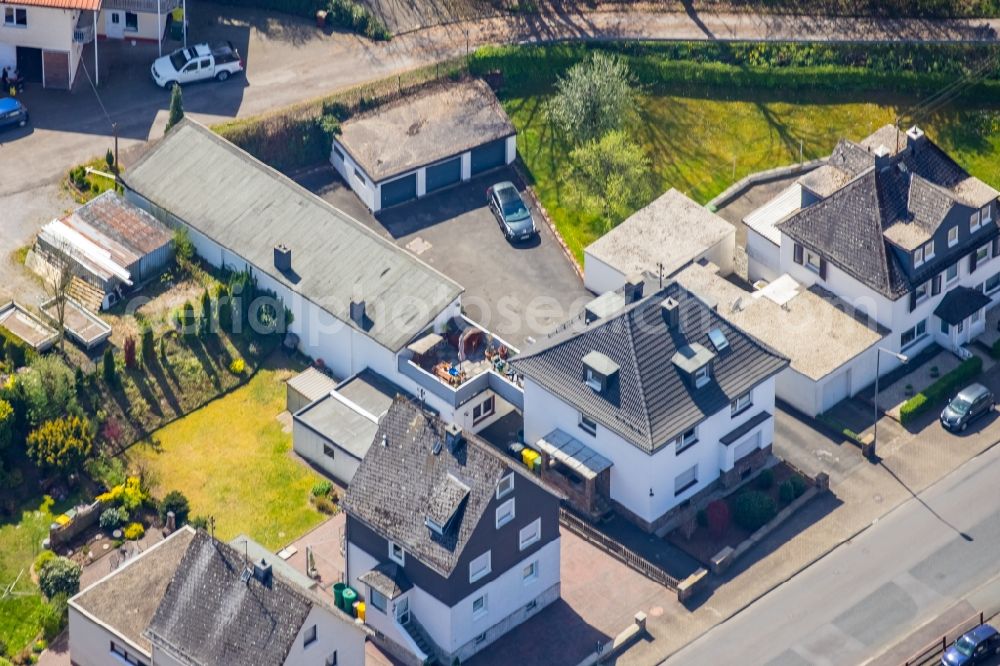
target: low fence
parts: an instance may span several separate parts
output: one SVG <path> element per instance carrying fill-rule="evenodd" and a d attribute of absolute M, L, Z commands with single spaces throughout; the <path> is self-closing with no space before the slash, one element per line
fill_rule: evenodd
<path fill-rule="evenodd" d="M 560 508 L 560 523 L 565 527 L 590 543 L 600 548 L 628 566 L 653 581 L 663 585 L 673 591 L 677 591 L 679 582 L 665 571 L 633 551 L 602 533 L 591 525 L 564 508 Z"/>
<path fill-rule="evenodd" d="M 984 613 L 980 612 L 976 615 L 957 625 L 947 632 L 938 640 L 930 644 L 904 662 L 904 666 L 923 666 L 931 664 L 938 664 L 940 657 L 950 643 L 969 631 L 985 623 Z"/>

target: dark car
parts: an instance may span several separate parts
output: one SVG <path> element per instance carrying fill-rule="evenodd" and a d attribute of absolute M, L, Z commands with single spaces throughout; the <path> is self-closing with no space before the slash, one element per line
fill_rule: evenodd
<path fill-rule="evenodd" d="M 489 205 L 495 216 L 507 240 L 526 240 L 538 234 L 531 212 L 524 202 L 516 187 L 509 180 L 494 185 L 487 190 Z"/>
<path fill-rule="evenodd" d="M 995 628 L 988 624 L 983 624 L 961 636 L 956 642 L 945 651 L 941 661 L 942 666 L 969 666 L 985 663 L 990 657 L 1000 654 L 1000 635 Z"/>
<path fill-rule="evenodd" d="M 29 122 L 29 116 L 27 108 L 16 99 L 7 97 L 8 98 L 0 98 L 0 128 L 5 128 L 14 126 L 23 127 Z"/>
<path fill-rule="evenodd" d="M 947 429 L 953 431 L 965 431 L 970 423 L 977 418 L 989 413 L 993 410 L 995 403 L 994 397 L 990 390 L 977 382 L 964 389 L 945 407 L 940 416 L 941 423 Z"/>

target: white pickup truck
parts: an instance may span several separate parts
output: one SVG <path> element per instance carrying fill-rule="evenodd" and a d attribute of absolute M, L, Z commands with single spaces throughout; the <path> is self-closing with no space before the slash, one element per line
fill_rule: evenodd
<path fill-rule="evenodd" d="M 155 60 L 151 68 L 152 77 L 158 86 L 168 89 L 172 87 L 174 83 L 185 84 L 214 78 L 219 81 L 225 81 L 232 75 L 243 72 L 244 64 L 238 52 L 231 42 L 221 42 L 210 46 L 204 43 L 183 48 Z"/>

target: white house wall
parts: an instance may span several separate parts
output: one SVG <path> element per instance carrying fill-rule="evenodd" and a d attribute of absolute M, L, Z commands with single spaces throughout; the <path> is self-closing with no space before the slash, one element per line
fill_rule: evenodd
<path fill-rule="evenodd" d="M 293 419 L 293 448 L 295 452 L 322 470 L 341 484 L 348 485 L 359 467 L 360 461 L 297 419 Z M 324 453 L 324 444 L 336 448 L 333 460 Z"/>
<path fill-rule="evenodd" d="M 734 268 L 735 240 L 735 227 L 733 227 L 729 233 L 699 256 L 695 258 L 695 262 L 703 258 L 718 266 L 720 276 L 728 276 L 733 272 Z"/>
<path fill-rule="evenodd" d="M 780 254 L 778 246 L 752 229 L 748 227 L 746 237 L 748 260 L 748 275 L 751 283 L 761 280 L 770 282 L 776 279 L 782 274 L 780 270 Z"/>
<path fill-rule="evenodd" d="M 0 18 L 0 46 L 6 44 L 15 47 L 12 62 L 6 62 L 10 57 L 11 50 L 0 48 L 0 67 L 4 64 L 10 67 L 16 66 L 16 46 L 40 49 L 69 55 L 69 69 L 70 87 L 73 84 L 83 45 L 74 43 L 73 38 L 74 31 L 80 12 L 79 10 L 19 5 L 11 3 L 3 5 L 27 9 L 27 27 L 6 26 Z M 5 91 L 0 91 L 0 96 L 5 95 Z"/>
<path fill-rule="evenodd" d="M 74 604 L 70 604 L 68 611 L 69 629 L 69 648 L 73 663 L 77 666 L 105 666 L 109 664 L 119 663 L 110 651 L 112 641 L 121 646 L 130 654 L 134 654 L 149 663 L 152 656 L 146 651 L 131 643 L 120 635 Z"/>
<path fill-rule="evenodd" d="M 332 148 L 330 158 L 331 163 L 370 211 L 376 212 L 380 209 L 380 198 L 378 188 L 366 175 L 362 181 L 354 171 L 364 172 L 354 161 L 343 146 L 335 139 L 332 145 L 345 156 L 342 160 Z"/>
<path fill-rule="evenodd" d="M 322 606 L 314 605 L 302 626 L 284 662 L 285 666 L 324 666 L 329 663 L 327 660 L 336 652 L 336 664 L 346 666 L 361 665 L 365 663 L 365 635 L 363 631 L 345 618 Z M 312 625 L 316 625 L 316 639 L 306 647 L 304 644 L 304 634 Z"/>
<path fill-rule="evenodd" d="M 159 21 L 156 13 L 134 12 L 137 17 L 137 31 L 124 31 L 121 40 L 158 41 L 164 33 L 169 12 L 164 10 L 159 16 Z M 106 23 L 110 21 L 108 15 L 111 10 L 102 10 L 99 15 L 97 23 L 97 33 L 102 37 L 107 37 Z M 124 11 L 122 11 L 122 20 L 124 24 Z M 165 56 L 168 51 L 164 51 Z"/>
<path fill-rule="evenodd" d="M 584 255 L 584 287 L 596 294 L 601 294 L 618 289 L 625 283 L 625 276 L 620 271 L 585 250 Z"/>

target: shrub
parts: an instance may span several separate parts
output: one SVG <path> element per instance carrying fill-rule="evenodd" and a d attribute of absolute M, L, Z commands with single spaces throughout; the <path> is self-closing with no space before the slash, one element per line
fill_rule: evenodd
<path fill-rule="evenodd" d="M 165 496 L 160 504 L 159 513 L 161 519 L 165 524 L 168 512 L 173 512 L 175 517 L 176 524 L 177 528 L 187 522 L 190 510 L 189 501 L 183 493 L 177 490 L 172 490 Z"/>
<path fill-rule="evenodd" d="M 115 363 L 114 354 L 112 348 L 108 345 L 103 355 L 102 369 L 104 379 L 108 386 L 114 389 L 119 385 L 117 369 Z"/>
<path fill-rule="evenodd" d="M 64 557 L 55 557 L 48 561 L 38 574 L 40 588 L 47 598 L 52 599 L 58 595 L 72 596 L 78 592 L 81 570 L 78 564 Z"/>
<path fill-rule="evenodd" d="M 776 506 L 774 501 L 770 496 L 758 491 L 746 491 L 734 499 L 733 517 L 737 524 L 749 531 L 755 531 L 764 525 L 776 515 Z"/>
<path fill-rule="evenodd" d="M 74 416 L 47 421 L 30 433 L 27 439 L 27 453 L 40 468 L 61 471 L 71 471 L 78 468 L 91 452 L 93 443 L 93 431 L 88 419 Z"/>
<path fill-rule="evenodd" d="M 779 498 L 781 502 L 786 504 L 790 503 L 803 494 L 807 490 L 808 485 L 799 475 L 794 475 L 782 483 L 779 489 Z"/>
<path fill-rule="evenodd" d="M 43 631 L 43 635 L 47 641 L 51 641 L 57 637 L 65 628 L 67 623 L 68 611 L 67 599 L 69 595 L 64 593 L 59 593 L 54 597 L 50 598 L 44 609 L 40 619 L 40 623 Z M 79 584 L 77 581 L 77 588 Z"/>
<path fill-rule="evenodd" d="M 106 150 L 105 161 L 107 168 L 113 171 L 115 166 L 115 158 L 113 153 L 110 147 Z"/>
<path fill-rule="evenodd" d="M 16 337 L 5 328 L 0 327 L 0 356 L 0 360 L 6 360 L 16 369 L 24 366 L 36 357 L 35 351 L 20 339 Z"/>
<path fill-rule="evenodd" d="M 129 512 L 123 507 L 113 507 L 105 510 L 101 513 L 99 520 L 99 525 L 102 530 L 109 532 L 116 530 L 128 521 L 130 517 Z"/>
<path fill-rule="evenodd" d="M 75 377 L 73 372 L 63 360 L 56 356 L 46 356 L 33 359 L 28 372 L 24 373 L 20 381 L 23 387 L 28 413 L 28 419 L 31 425 L 37 426 L 44 422 L 69 414 L 75 414 L 80 412 L 76 394 Z"/>
<path fill-rule="evenodd" d="M 945 398 L 950 397 L 953 392 L 962 386 L 982 371 L 982 359 L 976 355 L 959 364 L 954 370 L 942 376 L 925 389 L 903 403 L 900 409 L 900 421 L 904 426 L 909 424 L 917 417 Z"/>
<path fill-rule="evenodd" d="M 145 530 L 144 526 L 141 523 L 133 522 L 124 529 L 123 535 L 126 540 L 132 541 L 136 541 L 140 539 L 144 536 Z"/>
<path fill-rule="evenodd" d="M 313 502 L 318 511 L 325 514 L 332 514 L 336 512 L 336 505 L 327 497 L 323 496 L 319 496 L 314 498 Z"/>
<path fill-rule="evenodd" d="M 133 336 L 130 335 L 125 338 L 123 349 L 124 360 L 126 368 L 131 369 L 135 369 L 137 366 L 136 343 Z"/>
<path fill-rule="evenodd" d="M 43 652 L 48 646 L 48 642 L 43 639 L 38 639 L 32 646 L 32 651 L 37 654 Z"/>
<path fill-rule="evenodd" d="M 7 448 L 13 440 L 16 423 L 16 416 L 13 407 L 10 402 L 0 398 L 0 452 Z"/>
<path fill-rule="evenodd" d="M 206 516 L 196 515 L 190 517 L 189 523 L 193 528 L 198 529 L 207 529 L 209 525 L 209 520 Z"/>
<path fill-rule="evenodd" d="M 208 290 L 206 288 L 203 292 L 200 298 L 200 307 L 201 311 L 200 326 L 200 331 L 202 335 L 212 335 L 215 331 L 214 323 L 215 321 L 212 300 Z"/>
<path fill-rule="evenodd" d="M 140 334 L 140 345 L 142 357 L 147 360 L 152 360 L 154 355 L 154 338 L 152 328 L 146 323 L 142 328 Z"/>
<path fill-rule="evenodd" d="M 765 491 L 771 489 L 774 483 L 774 478 L 773 469 L 767 468 L 760 472 L 756 484 L 759 490 Z"/>
<path fill-rule="evenodd" d="M 113 505 L 122 507 L 131 515 L 145 504 L 149 497 L 148 493 L 142 488 L 138 477 L 133 476 L 127 478 L 123 484 L 117 485 L 111 488 L 108 492 L 98 495 L 96 499 Z"/>
<path fill-rule="evenodd" d="M 696 513 L 696 522 L 699 527 L 703 528 L 707 528 L 709 524 L 707 511 L 703 509 L 699 509 Z"/>
<path fill-rule="evenodd" d="M 229 368 L 230 372 L 236 375 L 242 375 L 246 369 L 246 365 L 244 359 L 238 358 L 233 360 L 230 364 Z"/>
<path fill-rule="evenodd" d="M 312 497 L 325 497 L 329 495 L 333 488 L 332 482 L 328 480 L 323 480 L 314 484 L 311 491 Z"/>
<path fill-rule="evenodd" d="M 45 549 L 38 554 L 34 560 L 33 564 L 33 568 L 37 576 L 41 572 L 48 563 L 56 558 L 57 556 L 55 552 L 51 550 Z"/>
<path fill-rule="evenodd" d="M 729 529 L 730 523 L 730 512 L 728 504 L 723 500 L 715 500 L 706 507 L 706 516 L 710 533 L 717 538 L 721 537 Z"/>

